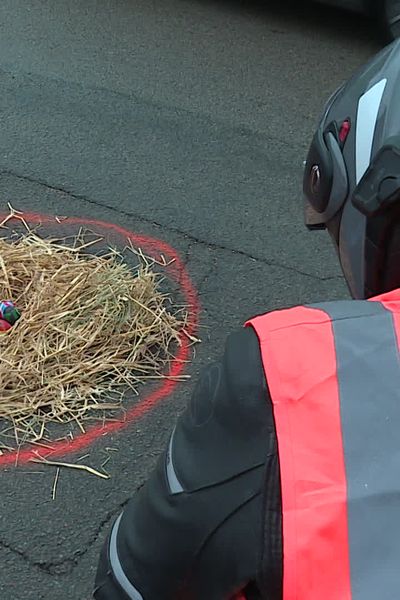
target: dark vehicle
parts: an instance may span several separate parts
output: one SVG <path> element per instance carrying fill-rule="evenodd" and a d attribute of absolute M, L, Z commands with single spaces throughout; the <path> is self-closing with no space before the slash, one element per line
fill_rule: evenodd
<path fill-rule="evenodd" d="M 367 13 L 379 20 L 383 26 L 388 39 L 392 40 L 400 36 L 400 0 L 322 0 L 323 2 L 340 7 L 347 8 L 351 10 Z"/>

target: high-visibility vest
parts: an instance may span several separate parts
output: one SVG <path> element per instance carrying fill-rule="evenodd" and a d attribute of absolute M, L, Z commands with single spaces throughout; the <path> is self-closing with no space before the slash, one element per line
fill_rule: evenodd
<path fill-rule="evenodd" d="M 400 327 L 400 289 L 368 301 L 340 301 L 276 311 L 253 319 L 246 324 L 254 328 L 259 339 L 264 369 L 273 406 L 277 434 L 281 477 L 283 530 L 283 600 L 400 600 L 400 374 L 399 351 Z"/>

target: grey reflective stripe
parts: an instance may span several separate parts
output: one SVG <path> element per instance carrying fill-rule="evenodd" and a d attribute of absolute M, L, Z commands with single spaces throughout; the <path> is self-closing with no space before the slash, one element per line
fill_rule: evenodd
<path fill-rule="evenodd" d="M 382 79 L 366 92 L 359 100 L 356 127 L 356 183 L 358 184 L 370 165 L 371 156 L 376 125 L 380 106 L 387 82 L 387 79 Z"/>
<path fill-rule="evenodd" d="M 378 302 L 350 302 L 328 303 L 317 307 L 328 313 L 332 319 L 336 354 L 348 496 L 348 518 L 352 600 L 393 600 L 400 597 L 400 375 L 398 347 L 392 314 Z"/>
<path fill-rule="evenodd" d="M 365 267 L 366 217 L 355 208 L 351 202 L 347 202 L 344 207 L 341 221 L 339 247 L 341 264 L 353 296 L 362 299 L 365 295 Z M 356 185 L 361 180 L 370 165 L 376 126 L 383 97 L 387 83 L 387 79 L 382 79 L 366 92 L 360 99 L 358 107 L 356 130 Z"/>
<path fill-rule="evenodd" d="M 173 462 L 172 453 L 173 443 L 175 428 L 171 436 L 167 452 L 166 461 L 166 468 L 167 478 L 171 494 L 178 494 L 183 492 L 184 490 L 180 482 L 177 477 Z"/>
<path fill-rule="evenodd" d="M 119 559 L 117 547 L 117 539 L 118 531 L 122 516 L 122 513 L 116 521 L 113 527 L 110 540 L 109 553 L 111 567 L 115 578 L 130 600 L 144 600 L 142 596 L 129 580 L 125 574 Z"/>

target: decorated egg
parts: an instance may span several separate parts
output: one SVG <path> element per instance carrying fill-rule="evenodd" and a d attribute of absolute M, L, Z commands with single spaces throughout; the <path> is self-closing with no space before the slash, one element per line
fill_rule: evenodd
<path fill-rule="evenodd" d="M 0 319 L 0 333 L 3 332 L 8 331 L 12 326 L 10 323 L 3 319 Z"/>
<path fill-rule="evenodd" d="M 20 311 L 16 307 L 14 303 L 10 301 L 0 301 L 0 319 L 1 319 L 7 322 L 13 326 L 20 317 Z"/>

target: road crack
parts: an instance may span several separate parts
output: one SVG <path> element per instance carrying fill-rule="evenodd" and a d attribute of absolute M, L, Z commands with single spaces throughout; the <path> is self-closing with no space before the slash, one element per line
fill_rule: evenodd
<path fill-rule="evenodd" d="M 127 498 L 115 508 L 109 511 L 100 523 L 87 543 L 85 547 L 74 552 L 72 556 L 52 561 L 44 561 L 32 559 L 28 552 L 19 549 L 4 540 L 0 540 L 0 547 L 19 557 L 31 567 L 35 568 L 49 575 L 65 576 L 70 575 L 77 566 L 80 560 L 98 540 L 103 531 L 118 514 L 119 514 L 129 501 Z M 136 492 L 144 485 L 142 484 L 137 488 Z"/>
<path fill-rule="evenodd" d="M 108 204 L 97 201 L 83 194 L 79 194 L 60 186 L 53 185 L 41 179 L 21 174 L 11 170 L 1 170 L 0 175 L 6 175 L 44 187 L 48 190 L 65 195 L 75 200 L 78 200 L 99 208 L 108 210 L 121 216 L 133 219 L 139 222 L 149 224 L 164 231 L 173 233 L 178 235 L 191 243 L 190 249 L 195 244 L 214 250 L 225 251 L 237 256 L 241 256 L 254 262 L 293 273 L 315 280 L 324 282 L 343 279 L 341 275 L 325 276 L 320 276 L 275 260 L 269 260 L 265 258 L 227 245 L 214 242 L 192 234 L 177 227 L 163 223 L 150 219 L 132 211 L 127 211 Z"/>

